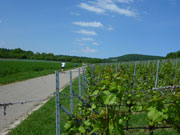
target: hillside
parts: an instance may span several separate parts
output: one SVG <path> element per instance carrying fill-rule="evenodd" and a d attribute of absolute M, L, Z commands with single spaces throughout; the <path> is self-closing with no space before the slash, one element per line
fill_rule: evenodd
<path fill-rule="evenodd" d="M 171 52 L 167 54 L 166 58 L 180 58 L 180 50 L 176 52 Z"/>
<path fill-rule="evenodd" d="M 137 61 L 148 60 L 161 59 L 165 57 L 159 56 L 146 55 L 136 54 L 129 54 L 125 55 L 117 57 L 111 57 L 107 59 L 102 60 L 105 62 L 115 62 L 130 61 Z"/>

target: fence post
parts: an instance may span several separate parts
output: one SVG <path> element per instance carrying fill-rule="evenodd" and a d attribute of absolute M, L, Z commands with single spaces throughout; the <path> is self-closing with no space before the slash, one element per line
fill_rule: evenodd
<path fill-rule="evenodd" d="M 176 59 L 176 63 L 175 70 L 175 79 L 176 79 L 177 67 L 178 63 L 178 59 Z"/>
<path fill-rule="evenodd" d="M 80 74 L 81 71 L 79 67 L 78 71 L 79 77 L 78 75 L 79 83 L 79 96 L 81 99 L 81 72 Z M 80 115 L 82 113 L 80 110 Z"/>
<path fill-rule="evenodd" d="M 59 102 L 59 72 L 57 71 L 55 72 L 56 76 L 56 135 L 60 135 L 60 115 Z"/>
<path fill-rule="evenodd" d="M 70 71 L 70 103 L 71 113 L 73 113 L 73 96 L 72 83 L 72 71 Z"/>
<path fill-rule="evenodd" d="M 135 80 L 136 68 L 137 62 L 135 62 L 135 66 L 133 76 L 132 88 L 133 88 Z"/>
<path fill-rule="evenodd" d="M 84 82 L 85 84 L 84 79 L 84 66 L 82 69 L 82 87 L 83 85 L 82 90 L 84 96 L 84 91 L 85 87 Z"/>
<path fill-rule="evenodd" d="M 84 73 L 84 77 L 85 87 L 85 91 L 87 88 L 87 84 L 86 86 L 87 82 L 86 73 L 86 69 L 85 67 Z"/>
<path fill-rule="evenodd" d="M 159 60 L 157 63 L 157 68 L 156 77 L 155 84 L 155 88 L 157 88 L 158 83 L 158 79 L 159 67 Z"/>

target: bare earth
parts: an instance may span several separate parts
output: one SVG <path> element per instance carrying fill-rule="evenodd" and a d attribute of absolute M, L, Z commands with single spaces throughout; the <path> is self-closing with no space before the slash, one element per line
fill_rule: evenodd
<path fill-rule="evenodd" d="M 55 74 L 51 74 L 51 75 L 44 76 L 28 80 L 11 84 L 2 86 L 0 86 L 0 103 L 16 102 L 21 101 L 41 100 L 46 99 L 50 96 L 55 92 Z M 0 134 L 3 129 L 8 128 L 11 124 L 22 116 L 26 114 L 32 110 L 38 104 L 43 102 L 33 102 L 31 103 L 23 104 L 19 104 L 7 107 L 7 113 L 4 117 L 3 114 L 3 110 L 4 109 L 0 108 Z M 69 82 L 69 71 L 64 72 L 66 73 L 60 73 L 60 88 L 62 88 L 66 86 Z M 72 75 L 73 79 L 78 76 L 78 71 L 77 69 L 73 69 L 72 71 L 76 71 L 72 73 Z"/>

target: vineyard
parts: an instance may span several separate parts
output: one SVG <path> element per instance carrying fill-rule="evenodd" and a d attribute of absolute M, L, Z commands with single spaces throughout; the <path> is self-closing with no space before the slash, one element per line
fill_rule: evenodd
<path fill-rule="evenodd" d="M 82 97 L 87 103 L 83 102 L 77 105 L 78 110 L 74 114 L 75 117 L 69 119 L 65 126 L 66 132 L 68 134 L 79 134 L 83 133 L 88 134 L 99 134 L 114 135 L 135 134 L 140 135 L 151 134 L 171 134 L 175 135 L 180 133 L 180 64 L 179 60 L 163 60 L 159 61 L 131 62 L 112 64 L 103 64 L 88 66 L 87 69 L 87 80 L 86 78 L 87 88 L 85 93 Z"/>

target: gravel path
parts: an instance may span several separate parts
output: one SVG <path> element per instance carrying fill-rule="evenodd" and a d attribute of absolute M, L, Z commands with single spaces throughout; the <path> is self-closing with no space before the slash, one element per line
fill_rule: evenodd
<path fill-rule="evenodd" d="M 21 101 L 40 100 L 46 99 L 50 96 L 55 92 L 55 74 L 51 74 L 51 75 L 44 76 L 28 80 L 11 84 L 8 85 L 0 86 L 0 103 L 15 102 Z M 33 102 L 31 103 L 23 104 L 19 104 L 7 107 L 7 113 L 4 117 L 3 114 L 3 110 L 4 109 L 0 108 L 0 131 L 8 127 L 16 120 L 22 116 L 26 114 L 34 108 L 39 102 Z M 66 86 L 69 82 L 69 71 L 64 72 L 66 73 L 60 73 L 60 88 L 62 88 Z M 76 69 L 71 70 L 74 71 L 72 75 L 73 79 L 78 76 L 78 70 Z"/>

